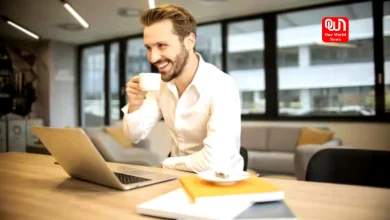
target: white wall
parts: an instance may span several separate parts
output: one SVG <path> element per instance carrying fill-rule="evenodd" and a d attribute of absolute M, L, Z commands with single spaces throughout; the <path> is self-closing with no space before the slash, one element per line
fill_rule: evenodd
<path fill-rule="evenodd" d="M 38 58 L 34 66 L 37 75 L 36 90 L 36 100 L 33 104 L 29 117 L 36 118 L 42 118 L 45 126 L 51 126 L 60 127 L 77 125 L 77 105 L 76 68 L 76 46 L 53 41 L 45 40 L 36 42 L 34 41 L 4 40 L 4 43 L 10 47 L 18 47 L 31 52 Z M 15 71 L 20 71 L 18 67 L 28 68 L 24 62 L 17 56 L 11 53 L 11 56 Z"/>
<path fill-rule="evenodd" d="M 50 83 L 50 58 L 51 54 L 50 47 L 50 42 L 46 40 L 38 41 L 26 41 L 9 39 L 1 40 L 9 49 L 14 48 L 18 48 L 24 51 L 27 51 L 33 54 L 36 58 L 35 65 L 34 63 L 33 69 L 36 74 L 37 79 L 35 83 L 36 88 L 35 92 L 36 100 L 31 107 L 31 111 L 28 117 L 35 118 L 42 118 L 46 126 L 50 123 L 50 113 L 49 109 L 50 95 L 49 87 Z M 9 50 L 9 51 L 13 65 L 14 72 L 18 72 L 23 70 L 21 68 L 25 69 L 29 69 L 30 67 L 21 57 L 12 51 L 14 50 Z M 10 115 L 11 117 L 22 118 L 22 116 Z"/>
<path fill-rule="evenodd" d="M 325 126 L 335 132 L 335 138 L 340 138 L 343 142 L 344 146 L 354 147 L 364 149 L 383 149 L 390 150 L 390 124 L 386 123 L 369 123 L 363 122 L 359 123 L 333 122 L 276 122 L 260 121 L 262 122 L 254 121 L 243 121 L 241 125 L 253 127 L 274 125 L 289 126 Z M 152 140 L 152 151 L 157 152 L 162 160 L 164 159 L 170 150 L 170 135 L 166 125 L 161 120 L 151 132 L 148 137 Z"/>

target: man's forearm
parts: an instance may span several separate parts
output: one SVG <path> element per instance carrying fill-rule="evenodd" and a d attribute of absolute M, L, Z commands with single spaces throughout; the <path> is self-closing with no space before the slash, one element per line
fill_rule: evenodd
<path fill-rule="evenodd" d="M 129 107 L 127 110 L 125 106 L 123 109 L 124 114 L 123 121 L 123 128 L 125 135 L 129 138 L 132 143 L 137 143 L 141 140 L 142 136 L 142 132 L 141 119 L 141 115 L 139 111 L 131 111 Z M 127 114 L 124 112 L 128 112 Z"/>
<path fill-rule="evenodd" d="M 137 106 L 135 107 L 129 104 L 126 106 L 128 106 L 128 110 L 127 113 L 130 114 L 136 111 L 141 107 L 139 106 Z"/>
<path fill-rule="evenodd" d="M 150 98 L 144 101 L 140 108 L 134 110 L 130 105 L 126 105 L 122 110 L 124 114 L 123 121 L 123 128 L 125 133 L 131 141 L 133 143 L 137 143 L 146 137 L 150 131 L 156 124 L 160 120 L 162 116 L 158 105 L 156 99 Z"/>
<path fill-rule="evenodd" d="M 167 158 L 163 161 L 162 166 L 164 168 L 179 170 L 186 171 L 194 172 L 188 164 L 189 158 L 189 156 L 183 156 L 179 157 L 173 157 Z"/>
<path fill-rule="evenodd" d="M 212 162 L 214 158 L 210 155 L 208 156 L 207 157 L 204 149 L 188 156 L 172 157 L 165 159 L 162 164 L 164 168 L 165 168 L 188 171 L 198 173 L 203 171 L 212 169 Z"/>

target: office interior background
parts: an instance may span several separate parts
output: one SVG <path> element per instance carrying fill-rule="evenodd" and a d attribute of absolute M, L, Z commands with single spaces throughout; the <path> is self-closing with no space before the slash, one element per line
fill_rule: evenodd
<path fill-rule="evenodd" d="M 204 60 L 215 65 L 234 78 L 240 90 L 243 126 L 260 126 L 268 124 L 327 126 L 334 131 L 336 136 L 342 139 L 345 145 L 361 148 L 390 149 L 390 1 L 372 0 L 365 1 L 303 0 L 224 0 L 215 1 L 197 0 L 190 1 L 170 0 L 156 0 L 156 4 L 176 4 L 184 7 L 194 14 L 198 21 L 196 50 L 201 54 Z M 139 13 L 149 7 L 147 1 L 127 1 L 123 0 L 107 1 L 100 0 L 68 1 L 89 23 L 88 29 L 82 26 L 64 10 L 61 1 L 37 0 L 33 1 L 10 0 L 1 2 L 0 12 L 34 31 L 40 38 L 36 40 L 11 27 L 5 22 L 0 22 L 2 46 L 25 48 L 37 56 L 36 69 L 36 99 L 31 110 L 25 117 L 41 117 L 45 125 L 58 127 L 69 126 L 114 126 L 120 122 L 123 115 L 120 110 L 126 103 L 125 84 L 133 76 L 142 72 L 156 72 L 155 68 L 148 62 L 142 36 L 142 27 L 139 21 Z M 324 44 L 321 39 L 321 19 L 327 16 L 343 16 L 349 19 L 349 41 L 345 43 Z M 150 135 L 156 144 L 170 142 L 167 129 L 161 120 Z"/>

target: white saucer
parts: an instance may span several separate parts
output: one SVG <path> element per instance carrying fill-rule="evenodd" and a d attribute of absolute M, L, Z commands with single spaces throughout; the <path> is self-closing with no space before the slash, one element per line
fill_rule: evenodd
<path fill-rule="evenodd" d="M 202 179 L 213 183 L 219 185 L 231 185 L 235 183 L 246 179 L 250 177 L 250 174 L 247 172 L 243 171 L 242 173 L 231 175 L 225 178 L 218 177 L 215 175 L 215 171 L 211 170 L 207 171 L 206 171 L 199 173 L 198 172 L 198 177 Z"/>

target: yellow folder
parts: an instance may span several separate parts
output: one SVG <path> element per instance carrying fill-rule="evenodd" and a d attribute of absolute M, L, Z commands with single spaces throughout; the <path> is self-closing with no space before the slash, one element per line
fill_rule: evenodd
<path fill-rule="evenodd" d="M 284 192 L 280 188 L 256 176 L 252 175 L 247 179 L 236 183 L 232 185 L 215 185 L 214 183 L 203 180 L 196 175 L 190 175 L 179 178 L 180 183 L 190 198 L 192 202 L 210 204 L 217 202 L 223 203 L 242 202 L 261 202 L 283 200 L 284 198 Z"/>

